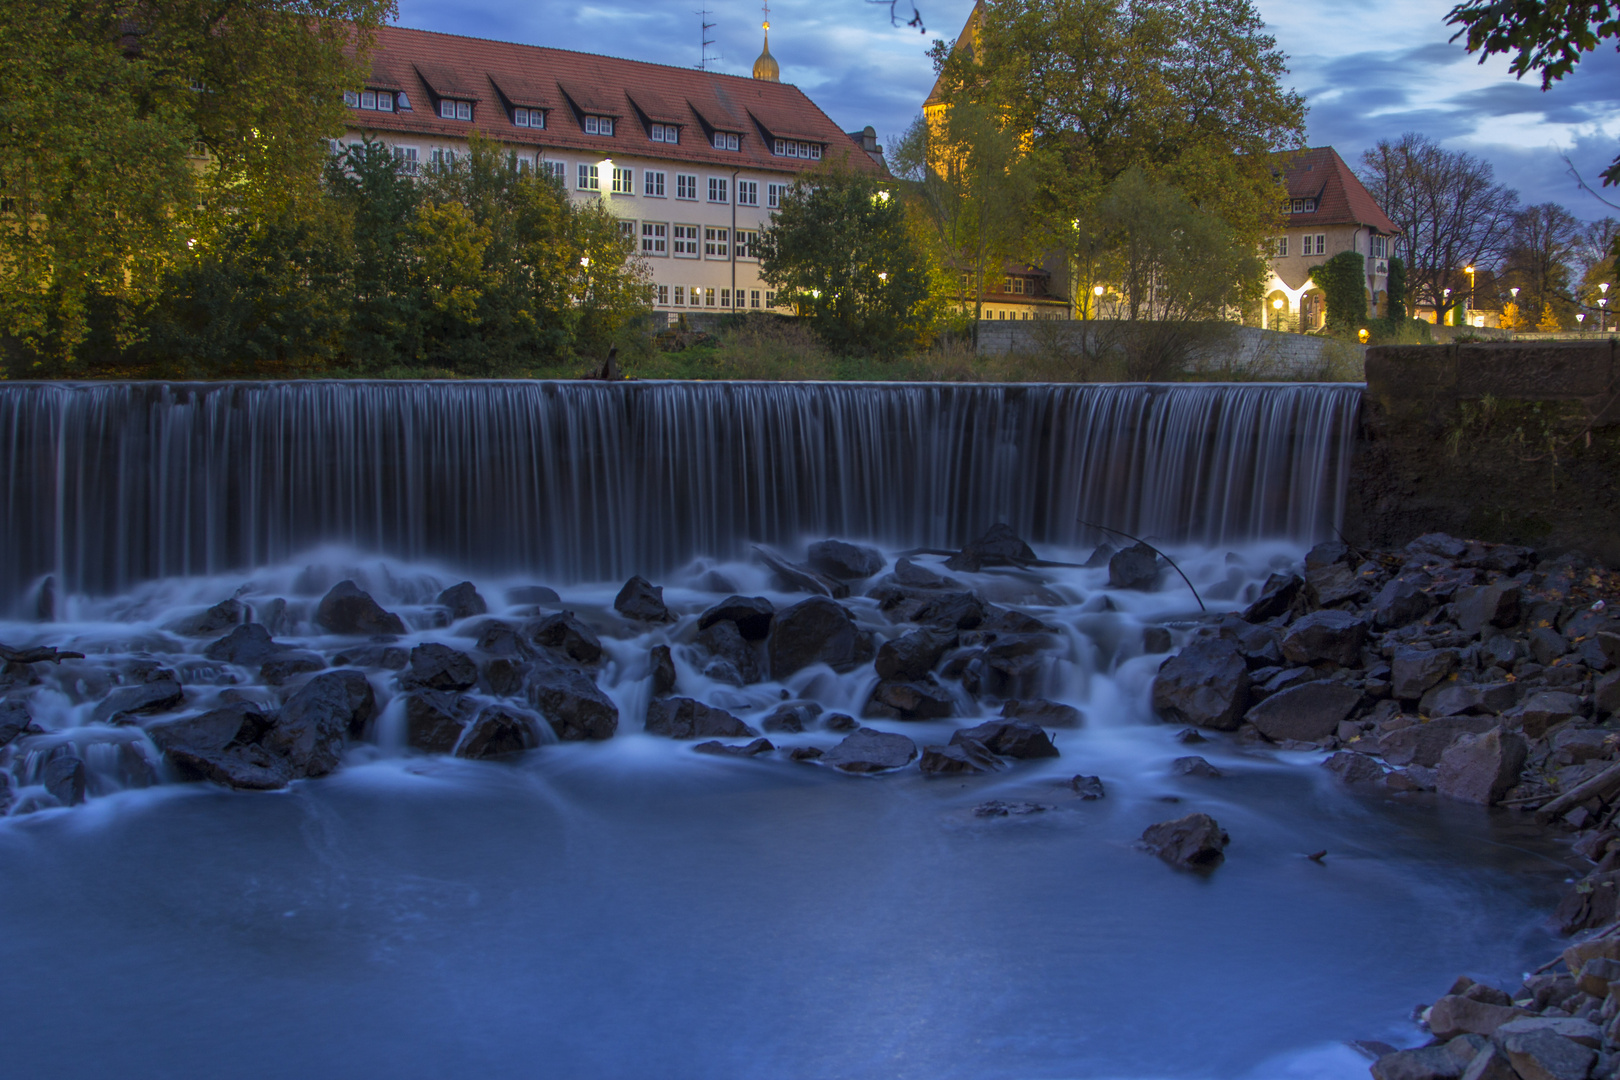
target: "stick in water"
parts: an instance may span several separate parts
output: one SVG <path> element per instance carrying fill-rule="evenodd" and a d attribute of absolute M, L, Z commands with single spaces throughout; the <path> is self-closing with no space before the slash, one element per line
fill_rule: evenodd
<path fill-rule="evenodd" d="M 1207 613 L 1207 608 L 1198 593 L 1194 585 L 1173 559 L 1159 549 L 1143 540 L 1126 532 L 1079 519 L 1079 524 L 1097 529 L 1127 538 L 1147 548 L 1166 560 L 1188 586 L 1192 592 L 1201 610 Z"/>

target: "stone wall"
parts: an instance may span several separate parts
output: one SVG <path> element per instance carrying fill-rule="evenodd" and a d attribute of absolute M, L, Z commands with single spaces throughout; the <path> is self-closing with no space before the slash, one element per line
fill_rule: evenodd
<path fill-rule="evenodd" d="M 1192 370 L 1225 370 L 1285 379 L 1344 377 L 1344 368 L 1357 366 L 1365 347 L 1309 335 L 1279 332 L 1223 323 L 1195 327 L 1195 332 L 1220 331 L 1209 335 L 1214 339 L 1211 345 L 1195 348 Z M 1081 354 L 1104 347 L 1131 324 L 1110 320 L 1051 321 L 984 320 L 979 323 L 977 351 L 983 356 L 1012 353 L 1036 354 L 1052 351 Z"/>
<path fill-rule="evenodd" d="M 1376 347 L 1368 350 L 1360 435 L 1353 465 L 1345 531 L 1348 539 L 1378 546 L 1396 546 L 1428 531 L 1532 545 L 1549 551 L 1580 549 L 1612 566 L 1620 566 L 1620 357 L 1613 339 L 1588 342 L 1487 343 Z"/>

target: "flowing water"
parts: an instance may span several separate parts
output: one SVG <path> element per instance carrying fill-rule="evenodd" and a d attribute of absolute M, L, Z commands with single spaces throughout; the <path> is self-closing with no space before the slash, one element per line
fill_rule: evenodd
<path fill-rule="evenodd" d="M 1355 408 L 1354 388 L 666 386 L 297 384 L 219 387 L 0 387 L 7 644 L 55 643 L 87 653 L 18 688 L 42 729 L 0 752 L 14 789 L 0 837 L 0 1038 L 6 1075 L 158 1077 L 1019 1078 L 1364 1077 L 1349 1038 L 1415 1039 L 1409 1006 L 1436 997 L 1460 971 L 1504 983 L 1550 945 L 1542 915 L 1561 878 L 1558 862 L 1503 817 L 1418 796 L 1374 797 L 1340 788 L 1310 754 L 1252 750 L 1221 739 L 1186 747 L 1151 717 L 1145 626 L 1167 626 L 1179 645 L 1198 623 L 1193 594 L 1170 574 L 1158 592 L 1110 590 L 1105 566 L 951 573 L 992 603 L 1028 613 L 1058 629 L 1033 693 L 1080 707 L 1085 726 L 1055 733 L 1062 756 L 980 777 L 848 776 L 785 758 L 717 759 L 642 731 L 651 646 L 672 645 L 680 689 L 755 724 L 786 696 L 857 716 L 877 676 L 818 668 L 740 688 L 704 678 L 695 615 L 731 591 L 794 603 L 749 551 L 833 534 L 898 549 L 957 545 L 996 520 L 1013 523 L 1050 562 L 1084 563 L 1099 524 L 1158 536 L 1214 610 L 1235 610 L 1339 519 Z M 111 682 L 150 662 L 181 673 L 192 712 L 233 691 L 272 695 L 247 670 L 206 662 L 183 620 L 230 595 L 276 625 L 276 638 L 330 656 L 344 646 L 310 621 L 320 595 L 347 576 L 406 620 L 405 646 L 432 640 L 470 649 L 471 621 L 447 625 L 432 597 L 468 577 L 500 617 L 534 610 L 512 588 L 545 583 L 604 638 L 598 683 L 621 710 L 620 734 L 605 744 L 553 744 L 501 763 L 422 756 L 401 748 L 393 672 L 369 672 L 383 706 L 379 745 L 353 746 L 339 774 L 266 795 L 179 784 L 139 728 L 91 721 Z M 1208 877 L 1177 872 L 1132 846 L 1146 824 L 1196 811 L 1212 813 L 1234 837 L 1226 863 Z M 39 772 L 59 746 L 71 746 L 90 766 L 89 802 L 52 810 Z M 631 572 L 652 576 L 681 621 L 651 627 L 619 618 L 611 599 Z M 930 745 L 1000 709 L 950 682 L 958 716 L 936 722 L 863 721 Z M 867 596 L 845 602 L 877 638 L 900 632 Z M 1195 752 L 1221 767 L 1219 780 L 1174 775 L 1170 762 Z M 1108 796 L 1085 802 L 1067 784 L 1075 774 L 1100 775 Z M 819 726 L 776 744 L 830 747 L 842 736 Z M 1002 818 L 975 814 L 989 799 L 1041 808 Z"/>

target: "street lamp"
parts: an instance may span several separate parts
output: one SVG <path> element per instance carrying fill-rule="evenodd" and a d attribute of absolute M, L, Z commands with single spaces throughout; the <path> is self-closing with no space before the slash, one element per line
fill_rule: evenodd
<path fill-rule="evenodd" d="M 1606 332 L 1606 297 L 1600 297 L 1597 302 L 1600 308 L 1600 333 Z"/>
<path fill-rule="evenodd" d="M 1473 301 L 1475 294 L 1475 267 L 1471 264 L 1463 268 L 1469 277 L 1470 282 L 1467 300 L 1466 301 L 1465 313 L 1473 308 Z M 1465 324 L 1472 320 L 1465 318 Z"/>
<path fill-rule="evenodd" d="M 1584 324 L 1584 320 L 1587 315 L 1583 312 L 1577 312 L 1576 317 L 1578 324 Z"/>

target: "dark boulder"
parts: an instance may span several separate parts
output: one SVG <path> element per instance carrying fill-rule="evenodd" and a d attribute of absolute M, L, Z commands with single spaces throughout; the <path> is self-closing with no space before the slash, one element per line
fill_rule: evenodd
<path fill-rule="evenodd" d="M 1145 544 L 1137 543 L 1131 547 L 1115 553 L 1109 560 L 1109 586 L 1114 588 L 1150 591 L 1156 586 L 1160 574 L 1157 551 Z"/>
<path fill-rule="evenodd" d="M 1535 627 L 1530 630 L 1526 639 L 1532 658 L 1536 663 L 1550 667 L 1560 658 L 1569 652 L 1569 643 L 1561 633 L 1551 627 Z"/>
<path fill-rule="evenodd" d="M 91 719 L 92 723 L 130 723 L 135 715 L 165 711 L 179 706 L 184 701 L 184 692 L 181 685 L 172 673 L 164 671 L 155 680 L 116 689 L 94 709 Z"/>
<path fill-rule="evenodd" d="M 324 670 L 327 666 L 325 660 L 316 653 L 304 651 L 290 651 L 268 659 L 260 666 L 259 675 L 262 681 L 271 686 L 282 686 L 302 675 Z"/>
<path fill-rule="evenodd" d="M 1143 630 L 1142 644 L 1144 653 L 1150 654 L 1167 653 L 1173 648 L 1172 634 L 1168 628 L 1161 626 L 1145 626 Z"/>
<path fill-rule="evenodd" d="M 992 772 L 1000 767 L 1000 761 L 982 745 L 971 741 L 944 746 L 924 746 L 919 764 L 920 771 L 927 776 L 974 774 Z"/>
<path fill-rule="evenodd" d="M 523 638 L 534 646 L 555 650 L 580 663 L 591 664 L 599 660 L 603 652 L 601 642 L 591 629 L 575 617 L 572 612 L 564 611 L 526 623 L 522 629 Z"/>
<path fill-rule="evenodd" d="M 513 586 L 506 591 L 507 603 L 515 605 L 555 605 L 561 603 L 559 594 L 552 588 L 540 585 Z"/>
<path fill-rule="evenodd" d="M 319 777 L 337 768 L 346 738 L 360 732 L 376 711 L 375 693 L 361 672 L 346 670 L 319 674 L 288 699 L 262 741 L 267 750 L 285 756 L 290 763 L 294 777 Z"/>
<path fill-rule="evenodd" d="M 1229 836 L 1211 816 L 1200 813 L 1149 826 L 1142 835 L 1142 843 L 1149 850 L 1171 865 L 1191 869 L 1209 869 L 1218 865 L 1224 858 L 1224 849 L 1230 842 Z"/>
<path fill-rule="evenodd" d="M 712 755 L 747 758 L 773 752 L 777 748 L 766 738 L 757 738 L 744 745 L 729 744 L 713 741 L 702 743 L 693 747 L 693 752 Z"/>
<path fill-rule="evenodd" d="M 976 572 L 984 566 L 1026 565 L 1037 560 L 1035 552 L 1004 523 L 999 523 L 992 526 L 985 534 L 967 544 L 960 552 L 946 561 L 945 566 L 952 571 Z"/>
<path fill-rule="evenodd" d="M 1074 706 L 1042 699 L 1015 699 L 1004 702 L 999 715 L 1006 719 L 1024 720 L 1047 728 L 1079 728 L 1085 720 L 1082 712 Z"/>
<path fill-rule="evenodd" d="M 477 624 L 474 639 L 476 648 L 487 655 L 514 658 L 528 658 L 534 656 L 534 651 L 519 628 L 496 619 L 489 619 Z"/>
<path fill-rule="evenodd" d="M 30 730 L 33 721 L 25 701 L 19 698 L 0 699 L 0 748 L 4 747 L 20 735 Z"/>
<path fill-rule="evenodd" d="M 822 574 L 808 567 L 795 564 L 760 548 L 756 548 L 756 557 L 773 572 L 774 580 L 778 587 L 787 592 L 805 592 L 834 599 L 841 599 L 850 595 L 850 588 L 845 582 Z"/>
<path fill-rule="evenodd" d="M 254 623 L 239 626 L 223 637 L 213 642 L 205 648 L 203 655 L 210 660 L 246 666 L 256 666 L 287 648 L 274 642 L 269 632 L 262 624 Z"/>
<path fill-rule="evenodd" d="M 914 621 L 939 628 L 967 630 L 978 627 L 985 620 L 986 608 L 982 600 L 970 592 L 956 592 L 932 596 L 919 607 L 915 614 Z"/>
<path fill-rule="evenodd" d="M 1541 690 L 1531 694 L 1509 714 L 1508 718 L 1517 723 L 1527 737 L 1533 739 L 1542 737 L 1549 729 L 1581 714 L 1582 708 L 1581 698 L 1575 694 L 1553 690 Z"/>
<path fill-rule="evenodd" d="M 1428 768 L 1437 768 L 1446 749 L 1463 734 L 1481 734 L 1497 724 L 1495 718 L 1456 716 L 1438 718 L 1389 731 L 1380 735 L 1377 742 L 1379 752 L 1388 765 L 1400 767 L 1414 764 Z"/>
<path fill-rule="evenodd" d="M 245 790 L 275 790 L 286 786 L 292 778 L 292 767 L 285 757 L 271 752 L 257 743 L 273 722 L 271 718 L 239 702 L 190 717 L 155 722 L 146 726 L 146 734 L 185 777 L 212 781 L 226 787 Z"/>
<path fill-rule="evenodd" d="M 409 668 L 403 680 L 411 685 L 435 691 L 466 691 L 477 684 L 478 670 L 472 658 L 466 654 L 438 643 L 426 643 L 411 649 Z"/>
<path fill-rule="evenodd" d="M 1249 683 L 1248 667 L 1236 643 L 1220 639 L 1207 638 L 1193 641 L 1162 664 L 1153 682 L 1152 707 L 1167 722 L 1189 724 L 1221 730 L 1236 730 L 1248 705 Z"/>
<path fill-rule="evenodd" d="M 1518 625 L 1523 615 L 1524 599 L 1522 589 L 1516 584 L 1504 581 L 1495 584 L 1458 589 L 1452 602 L 1453 617 L 1459 626 L 1468 634 L 1478 634 L 1490 627 L 1505 629 Z"/>
<path fill-rule="evenodd" d="M 1060 756 L 1059 752 L 1045 731 L 1037 725 L 1024 721 L 992 720 L 953 733 L 949 744 L 977 743 L 999 756 L 1017 759 L 1034 759 Z"/>
<path fill-rule="evenodd" d="M 1342 781 L 1348 784 L 1357 785 L 1382 781 L 1385 775 L 1383 770 L 1374 759 L 1364 754 L 1347 751 L 1341 751 L 1334 754 L 1323 763 L 1323 767 L 1334 773 Z"/>
<path fill-rule="evenodd" d="M 823 710 L 819 704 L 812 702 L 791 702 L 779 705 L 762 720 L 761 727 L 766 733 L 801 733 L 811 728 Z"/>
<path fill-rule="evenodd" d="M 1221 778 L 1224 774 L 1215 766 L 1200 756 L 1188 756 L 1175 759 L 1171 762 L 1170 771 L 1172 775 L 1176 775 L 1203 778 Z"/>
<path fill-rule="evenodd" d="M 1422 534 L 1405 546 L 1404 551 L 1408 556 L 1434 556 L 1451 562 L 1461 559 L 1468 553 L 1468 543 L 1441 532 Z"/>
<path fill-rule="evenodd" d="M 524 712 L 500 705 L 490 705 L 481 710 L 465 730 L 465 735 L 455 750 L 456 756 L 473 759 L 488 759 L 520 753 L 537 747 L 540 741 L 536 717 Z"/>
<path fill-rule="evenodd" d="M 1501 800 L 1517 782 L 1527 755 L 1527 744 L 1520 735 L 1495 728 L 1480 735 L 1463 734 L 1441 755 L 1436 786 L 1440 794 L 1456 799 L 1483 805 L 1491 805 Z"/>
<path fill-rule="evenodd" d="M 713 623 L 698 634 L 698 643 L 715 659 L 703 669 L 707 677 L 739 686 L 760 682 L 764 677 L 759 658 L 754 646 L 744 639 L 735 623 L 728 620 L 721 620 Z"/>
<path fill-rule="evenodd" d="M 1371 1067 L 1372 1080 L 1460 1080 L 1467 1066 L 1467 1062 L 1462 1061 L 1445 1046 L 1431 1046 L 1392 1052 L 1379 1057 Z"/>
<path fill-rule="evenodd" d="M 620 719 L 617 706 L 602 692 L 588 675 L 572 665 L 561 663 L 540 663 L 530 670 L 527 681 L 528 701 L 551 725 L 558 738 L 563 741 L 604 740 L 614 736 Z"/>
<path fill-rule="evenodd" d="M 1327 681 L 1313 681 L 1290 687 L 1272 695 L 1248 711 L 1245 717 L 1261 734 L 1274 741 L 1292 740 L 1306 742 L 1319 742 L 1334 734 L 1340 722 L 1346 719 L 1361 700 L 1362 691 L 1341 684 Z"/>
<path fill-rule="evenodd" d="M 401 635 L 405 633 L 405 627 L 400 617 L 385 610 L 367 593 L 363 591 L 351 580 L 344 580 L 332 588 L 319 603 L 315 616 L 316 625 L 329 633 L 344 635 Z"/>
<path fill-rule="evenodd" d="M 1434 598 L 1425 590 L 1430 581 L 1428 574 L 1401 574 L 1386 583 L 1373 599 L 1373 621 L 1376 626 L 1387 629 L 1405 626 L 1427 614 L 1434 605 Z"/>
<path fill-rule="evenodd" d="M 855 581 L 869 578 L 882 571 L 887 561 L 877 549 L 830 539 L 809 544 L 807 559 L 809 566 L 819 572 L 835 579 L 846 581 Z"/>
<path fill-rule="evenodd" d="M 1514 682 L 1484 683 L 1467 683 L 1444 681 L 1433 688 L 1420 699 L 1420 710 L 1435 718 L 1471 713 L 1494 715 L 1504 713 L 1517 705 L 1523 688 Z"/>
<path fill-rule="evenodd" d="M 842 713 L 832 713 L 827 716 L 822 725 L 827 729 L 836 732 L 851 732 L 856 730 L 861 726 L 852 716 Z"/>
<path fill-rule="evenodd" d="M 1273 573 L 1262 586 L 1261 595 L 1241 614 L 1244 620 L 1251 623 L 1261 623 L 1287 613 L 1292 607 L 1305 585 L 1304 579 L 1296 574 L 1282 575 Z"/>
<path fill-rule="evenodd" d="M 233 597 L 223 601 L 198 614 L 182 621 L 173 628 L 180 634 L 196 637 L 207 636 L 242 624 L 247 616 L 247 607 Z"/>
<path fill-rule="evenodd" d="M 1558 1033 L 1553 1026 L 1532 1022 L 1541 1018 L 1523 1018 L 1503 1025 L 1496 1033 L 1494 1040 L 1512 1066 L 1516 1074 L 1526 1080 L 1586 1080 L 1599 1056 L 1597 1051 Z"/>
<path fill-rule="evenodd" d="M 765 598 L 734 595 L 704 611 L 699 617 L 698 624 L 700 630 L 706 630 L 720 620 L 733 622 L 743 638 L 750 641 L 764 640 L 770 632 L 775 613 L 774 606 Z"/>
<path fill-rule="evenodd" d="M 452 620 L 458 621 L 487 613 L 488 605 L 471 582 L 465 581 L 441 591 L 436 598 L 435 603 L 445 608 Z"/>
<path fill-rule="evenodd" d="M 651 623 L 664 623 L 676 621 L 663 601 L 663 587 L 653 585 L 640 575 L 630 578 L 615 597 L 614 607 L 621 615 L 633 620 Z"/>
<path fill-rule="evenodd" d="M 918 749 L 913 741 L 901 735 L 882 732 L 868 728 L 860 728 L 817 759 L 822 763 L 850 773 L 875 773 L 901 768 L 907 765 L 918 756 Z"/>
<path fill-rule="evenodd" d="M 1416 701 L 1433 686 L 1459 668 L 1462 656 L 1457 649 L 1422 649 L 1411 646 L 1402 646 L 1397 649 L 1391 664 L 1391 695 L 1399 700 Z"/>
<path fill-rule="evenodd" d="M 894 572 L 894 581 L 903 586 L 912 588 L 933 589 L 952 587 L 956 583 L 916 563 L 911 558 L 902 558 L 896 561 Z"/>
<path fill-rule="evenodd" d="M 870 656 L 870 641 L 860 632 L 852 615 L 839 604 L 825 597 L 812 597 L 776 614 L 768 645 L 771 677 L 779 680 L 815 663 L 826 663 L 837 672 L 847 672 Z"/>
<path fill-rule="evenodd" d="M 470 703 L 454 694 L 435 690 L 420 689 L 407 695 L 405 699 L 406 744 L 410 747 L 430 753 L 448 754 L 455 749 L 466 728 L 471 709 Z"/>
<path fill-rule="evenodd" d="M 678 739 L 729 737 L 753 737 L 759 734 L 736 716 L 723 709 L 713 707 L 689 698 L 660 698 L 649 703 L 644 726 L 648 733 Z"/>
<path fill-rule="evenodd" d="M 1322 610 L 1303 616 L 1290 625 L 1280 642 L 1283 655 L 1294 664 L 1312 664 L 1326 661 L 1345 667 L 1354 667 L 1360 663 L 1361 651 L 1369 629 L 1365 620 L 1347 612 L 1335 610 Z"/>
<path fill-rule="evenodd" d="M 42 771 L 42 782 L 48 793 L 64 806 L 76 806 L 84 801 L 87 788 L 87 774 L 84 763 L 79 757 L 66 753 L 59 753 L 47 760 Z"/>
<path fill-rule="evenodd" d="M 530 666 L 524 660 L 508 657 L 495 657 L 485 662 L 481 669 L 481 686 L 487 693 L 500 697 L 511 697 L 520 694 L 523 690 Z"/>
<path fill-rule="evenodd" d="M 1070 779 L 1069 786 L 1083 801 L 1091 801 L 1105 797 L 1105 790 L 1102 780 L 1097 776 L 1077 775 Z"/>
<path fill-rule="evenodd" d="M 652 690 L 655 697 L 672 693 L 676 688 L 677 674 L 669 645 L 656 645 L 649 651 L 649 671 L 652 682 Z"/>
<path fill-rule="evenodd" d="M 876 717 L 887 717 L 909 721 L 947 718 L 955 715 L 955 703 L 950 693 L 928 674 L 922 678 L 908 681 L 882 680 L 875 686 L 867 704 L 866 715 Z"/>
<path fill-rule="evenodd" d="M 925 678 L 934 669 L 945 652 L 955 645 L 958 638 L 955 632 L 917 629 L 886 642 L 876 651 L 875 668 L 880 678 L 891 680 L 915 680 Z"/>

